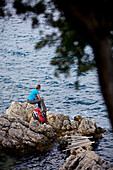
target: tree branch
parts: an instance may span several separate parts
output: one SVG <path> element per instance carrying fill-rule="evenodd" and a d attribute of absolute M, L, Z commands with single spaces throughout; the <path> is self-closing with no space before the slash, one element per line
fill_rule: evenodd
<path fill-rule="evenodd" d="M 112 27 L 109 16 L 107 15 L 106 17 L 106 12 L 104 15 L 105 6 L 101 9 L 97 9 L 90 4 L 92 6 L 88 6 L 88 10 L 86 4 L 88 5 L 88 3 L 84 2 L 85 6 L 83 8 L 83 2 L 81 5 L 79 1 L 75 0 L 65 0 L 65 2 L 62 0 L 62 4 L 57 0 L 56 0 L 59 7 L 64 13 L 69 23 L 83 35 L 87 42 L 93 47 L 98 71 L 100 85 L 101 87 L 102 93 L 104 97 L 109 115 L 110 120 L 113 128 L 113 62 L 111 48 L 111 42 L 109 38 L 110 30 L 111 26 Z M 101 2 L 97 1 L 100 3 L 101 6 Z M 88 1 L 86 2 L 90 2 L 92 1 Z"/>

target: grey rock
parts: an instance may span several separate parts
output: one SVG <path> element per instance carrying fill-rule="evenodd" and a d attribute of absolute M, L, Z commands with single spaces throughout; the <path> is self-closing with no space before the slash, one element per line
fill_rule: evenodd
<path fill-rule="evenodd" d="M 10 116 L 11 117 L 17 117 L 15 118 L 20 117 L 21 117 L 21 119 L 25 120 L 23 121 L 28 121 L 29 122 L 32 116 L 32 112 L 35 107 L 34 105 L 27 103 L 16 102 L 12 102 L 10 107 L 6 110 L 6 114 Z"/>
<path fill-rule="evenodd" d="M 10 122 L 5 118 L 3 118 L 1 117 L 0 121 L 0 125 L 3 127 L 1 128 L 5 127 L 9 127 L 10 126 Z"/>
<path fill-rule="evenodd" d="M 59 113 L 60 114 L 56 114 L 49 112 L 47 112 L 47 119 L 49 124 L 56 130 L 70 130 L 71 128 L 71 123 L 68 116 L 64 116 L 63 114 Z"/>
<path fill-rule="evenodd" d="M 92 170 L 105 170 L 110 169 L 113 167 L 110 165 L 111 164 L 107 162 L 97 155 L 94 151 L 90 151 L 82 150 L 82 152 L 80 152 L 76 155 L 71 155 L 67 158 L 65 163 L 64 164 L 60 169 L 61 170 L 83 170 L 87 169 Z"/>
<path fill-rule="evenodd" d="M 97 127 L 94 119 L 89 120 L 91 119 L 83 119 L 80 124 L 78 128 L 78 132 L 84 135 L 91 135 L 95 134 Z"/>
<path fill-rule="evenodd" d="M 81 122 L 83 119 L 84 118 L 80 115 L 76 115 L 74 118 L 75 121 L 78 121 L 78 123 L 82 123 Z"/>
<path fill-rule="evenodd" d="M 53 126 L 51 126 L 47 124 L 40 124 L 38 121 L 38 120 L 31 119 L 30 123 L 29 124 L 29 128 L 35 132 L 38 133 L 43 134 L 49 138 L 53 138 L 56 137 L 56 133 L 52 127 Z"/>
<path fill-rule="evenodd" d="M 70 120 L 65 120 L 63 121 L 63 125 L 62 129 L 65 130 L 70 130 L 71 128 L 71 124 Z"/>
<path fill-rule="evenodd" d="M 23 129 L 18 129 L 10 128 L 8 132 L 8 136 L 15 139 L 20 139 L 21 140 L 23 138 L 24 134 L 22 130 Z"/>
<path fill-rule="evenodd" d="M 74 129 L 78 129 L 79 124 L 78 121 L 72 120 L 71 123 L 71 128 Z"/>
<path fill-rule="evenodd" d="M 32 116 L 32 112 L 35 107 L 35 106 L 28 103 L 12 102 L 10 107 L 7 110 L 5 115 L 0 115 L 0 151 L 8 150 L 12 151 L 12 149 L 14 153 L 25 153 L 29 151 L 39 150 L 42 151 L 51 147 L 51 145 L 58 137 L 62 136 L 62 140 L 64 135 L 77 135 L 77 132 L 81 133 L 85 135 L 92 135 L 96 133 L 97 132 L 97 128 L 96 124 L 94 120 L 85 119 L 80 116 L 76 116 L 73 121 L 69 121 L 69 116 L 65 116 L 61 113 L 57 114 L 51 113 L 49 110 L 47 113 L 47 119 L 48 123 L 46 124 L 41 124 L 37 121 L 39 120 L 34 120 Z M 109 165 L 97 156 L 94 155 L 94 153 L 84 152 L 78 151 L 77 156 L 73 155 L 72 155 L 67 159 L 65 165 L 61 168 L 66 169 L 78 168 L 79 169 L 84 167 L 86 169 L 91 167 L 91 168 L 95 169 L 100 167 L 100 165 L 104 168 L 108 166 Z M 93 156 L 92 160 L 90 157 L 92 157 Z M 66 143 L 65 139 L 64 142 Z M 85 163 L 88 162 L 89 164 Z M 96 164 L 94 163 L 97 162 Z"/>
<path fill-rule="evenodd" d="M 5 139 L 6 133 L 5 131 L 1 131 L 0 129 L 0 143 Z"/>
<path fill-rule="evenodd" d="M 24 152 L 29 151 L 30 147 L 31 148 L 35 150 L 41 150 L 41 151 L 49 147 L 52 141 L 53 143 L 57 136 L 57 135 L 54 129 L 51 125 L 47 124 L 41 124 L 37 121 L 39 120 L 34 120 L 32 117 L 32 112 L 35 107 L 36 106 L 27 103 L 13 102 L 12 103 L 8 110 L 7 108 L 7 113 L 4 115 L 0 115 L 0 146 L 1 144 L 0 150 L 4 150 L 13 149 L 13 150 L 16 154 L 16 150 L 19 152 Z"/>
<path fill-rule="evenodd" d="M 0 143 L 1 144 L 3 144 L 1 145 L 5 148 L 13 148 L 14 146 L 12 144 L 11 140 L 7 139 L 9 138 L 4 138 L 4 141 L 3 139 L 2 143 Z"/>

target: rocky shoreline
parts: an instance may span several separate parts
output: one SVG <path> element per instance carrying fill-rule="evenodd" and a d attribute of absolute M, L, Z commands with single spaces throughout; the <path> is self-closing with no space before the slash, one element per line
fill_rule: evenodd
<path fill-rule="evenodd" d="M 66 136 L 75 136 L 73 137 L 80 136 L 88 136 L 88 137 L 92 136 L 94 141 L 95 138 L 102 138 L 102 133 L 106 131 L 105 130 L 99 127 L 98 128 L 94 119 L 86 119 L 78 115 L 74 117 L 74 120 L 70 121 L 69 116 L 64 116 L 64 115 L 60 113 L 56 114 L 52 113 L 49 110 L 47 113 L 47 124 L 41 124 L 37 121 L 39 120 L 34 120 L 32 116 L 32 112 L 35 107 L 35 106 L 28 103 L 12 102 L 10 107 L 7 109 L 6 114 L 1 114 L 0 117 L 0 154 L 1 154 L 12 151 L 15 154 L 24 154 L 29 152 L 49 150 L 55 141 L 59 141 L 62 146 L 66 146 L 68 142 Z M 71 155 L 66 159 L 66 163 L 60 168 L 60 170 L 69 169 L 83 169 L 91 168 L 95 169 L 96 168 L 107 169 L 111 168 L 111 165 L 107 162 L 102 159 L 93 151 L 91 151 L 92 149 L 90 142 L 82 142 L 83 148 L 81 148 L 80 142 L 76 143 L 76 148 L 75 150 L 75 145 L 74 143 L 74 148 L 72 143 L 72 148 L 67 148 L 71 150 Z"/>

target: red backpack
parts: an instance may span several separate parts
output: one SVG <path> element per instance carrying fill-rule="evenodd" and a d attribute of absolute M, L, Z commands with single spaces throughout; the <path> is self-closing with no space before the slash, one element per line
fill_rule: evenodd
<path fill-rule="evenodd" d="M 45 113 L 41 112 L 39 107 L 35 109 L 34 108 L 32 114 L 33 118 L 38 120 L 40 124 L 41 123 L 42 124 L 47 122 L 46 115 Z"/>

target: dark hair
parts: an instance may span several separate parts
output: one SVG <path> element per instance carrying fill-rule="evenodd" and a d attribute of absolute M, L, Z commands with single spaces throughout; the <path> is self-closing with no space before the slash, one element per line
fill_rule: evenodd
<path fill-rule="evenodd" d="M 41 85 L 37 85 L 36 88 L 36 89 L 40 89 L 41 87 Z"/>

